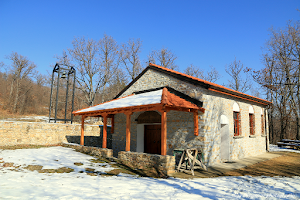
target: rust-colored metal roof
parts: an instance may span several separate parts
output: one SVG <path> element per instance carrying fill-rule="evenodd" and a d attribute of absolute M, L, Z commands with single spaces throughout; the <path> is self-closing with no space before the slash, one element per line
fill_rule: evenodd
<path fill-rule="evenodd" d="M 93 106 L 75 111 L 72 114 L 76 115 L 97 116 L 105 114 L 112 114 L 130 112 L 144 111 L 155 110 L 176 110 L 188 112 L 194 112 L 197 110 L 203 111 L 204 113 L 205 109 L 194 104 L 174 94 L 169 92 L 167 88 L 165 88 L 158 90 L 149 92 L 145 92 L 140 94 L 132 95 L 106 102 Z"/>
<path fill-rule="evenodd" d="M 253 102 L 264 105 L 268 105 L 272 104 L 272 102 L 253 96 L 222 86 L 199 78 L 195 77 L 179 72 L 151 63 L 149 63 L 149 66 L 145 69 L 143 71 L 139 76 L 125 87 L 116 97 L 117 98 L 120 96 L 135 82 L 148 70 L 151 69 L 158 70 L 158 71 L 166 73 L 172 76 L 176 76 L 182 78 L 183 78 L 188 82 L 192 82 L 192 83 L 203 87 L 211 91 L 215 92 L 245 100 Z"/>

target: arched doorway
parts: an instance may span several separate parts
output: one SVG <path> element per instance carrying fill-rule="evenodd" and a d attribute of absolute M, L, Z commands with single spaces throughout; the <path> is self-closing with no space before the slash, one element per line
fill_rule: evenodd
<path fill-rule="evenodd" d="M 143 113 L 139 115 L 139 116 L 136 120 L 138 124 L 137 129 L 137 152 L 141 152 L 155 154 L 161 154 L 161 116 L 158 112 L 154 111 L 147 111 Z"/>
<path fill-rule="evenodd" d="M 225 115 L 221 115 L 220 120 L 221 128 L 220 132 L 221 136 L 220 155 L 221 160 L 224 161 L 228 161 L 230 156 L 230 143 L 229 138 L 230 140 L 229 133 L 229 123 L 228 119 Z"/>

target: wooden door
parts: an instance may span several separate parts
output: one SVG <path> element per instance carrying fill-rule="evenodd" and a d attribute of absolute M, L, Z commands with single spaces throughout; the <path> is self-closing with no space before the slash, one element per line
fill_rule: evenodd
<path fill-rule="evenodd" d="M 145 125 L 144 128 L 144 151 L 145 153 L 156 154 L 161 154 L 161 125 Z"/>

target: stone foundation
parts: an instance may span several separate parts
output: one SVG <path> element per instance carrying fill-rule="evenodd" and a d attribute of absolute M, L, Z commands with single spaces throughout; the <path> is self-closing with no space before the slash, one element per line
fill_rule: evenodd
<path fill-rule="evenodd" d="M 67 144 L 62 144 L 62 146 L 72 148 L 82 153 L 85 153 L 93 156 L 97 156 L 106 158 L 110 158 L 113 157 L 113 151 L 112 149 L 102 148 L 93 147 L 77 145 Z"/>
<path fill-rule="evenodd" d="M 165 177 L 175 172 L 175 156 L 171 156 L 167 155 L 165 156 L 153 154 L 140 153 L 134 152 L 130 152 L 120 151 L 118 154 L 118 158 L 122 163 L 123 164 L 128 166 L 134 169 L 143 169 L 141 170 L 150 169 L 154 169 L 155 172 L 158 177 Z"/>

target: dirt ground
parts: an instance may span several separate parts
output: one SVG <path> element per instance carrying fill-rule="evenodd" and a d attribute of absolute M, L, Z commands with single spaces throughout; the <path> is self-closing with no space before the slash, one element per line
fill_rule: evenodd
<path fill-rule="evenodd" d="M 242 168 L 234 170 L 223 169 L 217 168 L 209 167 L 207 171 L 205 171 L 199 168 L 195 170 L 195 176 L 192 176 L 190 170 L 185 170 L 184 172 L 178 173 L 171 175 L 178 178 L 206 178 L 222 176 L 243 176 L 247 175 L 252 176 L 286 176 L 284 177 L 300 176 L 300 153 L 284 152 L 272 152 L 272 153 L 281 155 L 280 156 L 272 159 L 268 160 Z"/>
<path fill-rule="evenodd" d="M 300 176 L 300 154 L 298 153 L 286 152 L 281 152 L 279 153 L 283 155 L 282 156 L 266 161 L 259 163 L 240 169 L 227 172 L 223 175 L 228 176 L 242 176 L 246 175 L 257 176 L 284 176 L 289 177 L 296 176 Z"/>

